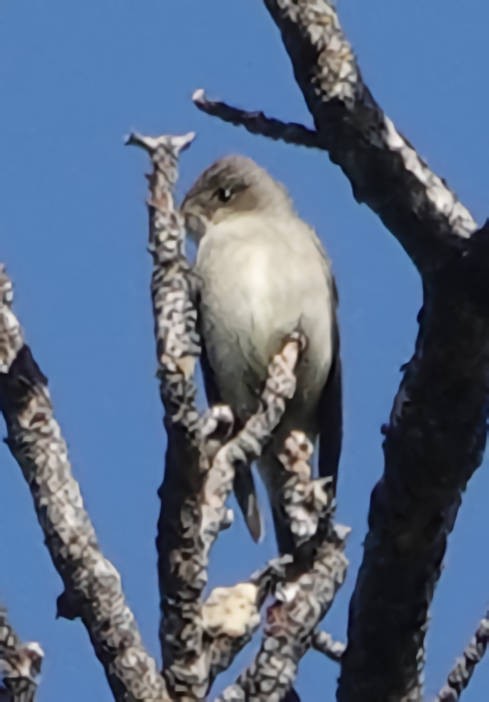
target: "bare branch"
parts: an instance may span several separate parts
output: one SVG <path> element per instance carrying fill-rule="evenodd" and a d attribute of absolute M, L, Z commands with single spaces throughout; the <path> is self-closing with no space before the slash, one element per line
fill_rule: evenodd
<path fill-rule="evenodd" d="M 78 484 L 73 478 L 66 445 L 59 426 L 54 418 L 46 379 L 24 342 L 20 325 L 11 308 L 13 299 L 12 286 L 4 268 L 0 266 L 0 407 L 6 422 L 8 434 L 7 444 L 22 470 L 31 492 L 35 508 L 52 560 L 64 583 L 65 591 L 58 601 L 58 613 L 68 618 L 80 617 L 86 627 L 98 658 L 102 664 L 115 698 L 119 700 L 168 700 L 164 682 L 154 661 L 144 649 L 134 616 L 125 602 L 118 573 L 114 567 L 101 553 L 93 526 L 84 508 Z"/>
<path fill-rule="evenodd" d="M 458 702 L 464 689 L 468 686 L 477 664 L 481 661 L 486 652 L 489 641 L 489 612 L 487 612 L 485 617 L 481 620 L 474 636 L 448 676 L 447 682 L 438 695 L 436 699 L 437 702 Z"/>
<path fill-rule="evenodd" d="M 184 672 L 196 682 L 189 670 L 189 660 L 195 660 L 195 651 L 202 651 L 202 630 L 198 597 L 206 581 L 205 567 L 200 561 L 202 548 L 199 529 L 199 497 L 205 475 L 200 465 L 200 419 L 195 402 L 194 367 L 200 352 L 200 345 L 196 327 L 197 316 L 194 302 L 196 286 L 185 255 L 185 242 L 182 217 L 174 206 L 172 191 L 178 176 L 178 159 L 180 152 L 190 144 L 195 135 L 150 137 L 131 134 L 126 143 L 144 147 L 152 161 L 152 171 L 148 178 L 149 248 L 153 261 L 151 288 L 160 394 L 165 410 L 165 425 L 168 437 L 164 480 L 159 491 L 161 503 L 157 540 L 161 619 L 160 624 L 160 638 L 166 678 L 173 692 L 179 684 L 184 689 L 189 684 Z M 184 675 L 184 680 L 178 680 L 180 668 Z"/>
<path fill-rule="evenodd" d="M 370 701 L 382 699 L 421 700 L 421 671 L 424 661 L 424 642 L 429 608 L 447 544 L 467 482 L 482 460 L 487 431 L 486 421 L 489 398 L 489 304 L 487 293 L 489 250 L 489 228 L 484 228 L 468 239 L 465 253 L 425 284 L 425 303 L 420 316 L 420 328 L 414 357 L 407 367 L 392 409 L 389 425 L 384 428 L 385 471 L 372 494 L 364 556 L 350 607 L 347 649 L 343 657 L 338 698 L 340 702 Z"/>
<path fill-rule="evenodd" d="M 251 576 L 249 583 L 242 583 L 235 587 L 241 588 L 245 587 L 248 594 L 247 606 L 243 607 L 243 599 L 241 599 L 241 606 L 237 607 L 237 599 L 232 599 L 232 607 L 230 607 L 231 600 L 224 597 L 221 601 L 227 605 L 220 608 L 222 624 L 214 628 L 210 653 L 211 657 L 210 678 L 210 684 L 214 680 L 218 673 L 228 669 L 236 656 L 249 641 L 261 622 L 258 613 L 267 598 L 275 589 L 278 583 L 283 582 L 286 578 L 286 567 L 293 559 L 289 556 L 283 556 L 270 562 L 265 568 Z M 240 615 L 241 628 L 229 632 L 228 614 L 232 621 L 236 622 L 236 614 Z M 245 616 L 243 617 L 241 613 L 244 608 Z M 220 587 L 219 590 L 229 590 Z M 209 598 L 203 608 L 207 606 Z"/>
<path fill-rule="evenodd" d="M 250 112 L 231 106 L 224 102 L 211 100 L 206 96 L 203 89 L 199 89 L 194 92 L 192 99 L 196 107 L 207 114 L 221 119 L 236 126 L 244 126 L 251 134 L 258 134 L 271 139 L 283 141 L 290 144 L 320 149 L 324 147 L 318 132 L 297 123 L 287 123 L 274 118 L 268 117 L 261 111 Z"/>
<path fill-rule="evenodd" d="M 217 700 L 223 702 L 266 699 L 270 702 L 280 702 L 290 689 L 294 680 L 299 661 L 314 641 L 316 627 L 331 606 L 337 590 L 342 584 L 346 575 L 347 561 L 343 553 L 346 537 L 349 531 L 343 527 L 333 527 L 331 519 L 334 501 L 330 491 L 327 499 L 316 502 L 318 521 L 316 531 L 298 547 L 293 563 L 289 566 L 286 581 L 278 584 L 275 590 L 276 602 L 269 608 L 261 647 L 252 665 L 240 675 L 236 683 L 226 689 Z M 306 485 L 305 471 L 297 469 L 303 466 L 305 456 L 310 457 L 310 446 L 304 446 L 304 437 L 298 432 L 293 432 L 287 442 L 286 451 L 280 458 L 291 475 L 302 473 L 302 484 Z"/>
<path fill-rule="evenodd" d="M 201 89 L 194 96 L 194 101 L 199 109 L 232 123 L 245 126 L 249 131 L 291 143 L 321 148 L 328 151 L 332 161 L 340 166 L 352 185 L 354 195 L 358 202 L 364 202 L 374 211 L 406 250 L 420 271 L 430 271 L 442 265 L 450 251 L 458 248 L 477 226 L 468 210 L 463 206 L 441 178 L 432 172 L 413 147 L 398 131 L 376 102 L 362 78 L 352 50 L 341 28 L 333 2 L 326 0 L 264 0 L 265 5 L 280 31 L 293 66 L 294 74 L 314 120 L 316 132 L 308 130 L 300 125 L 291 125 L 266 117 L 260 112 L 249 112 L 206 99 Z"/>
<path fill-rule="evenodd" d="M 468 237 L 477 228 L 473 218 L 440 177 L 433 173 L 411 145 L 398 131 L 376 102 L 363 80 L 351 47 L 342 31 L 333 1 L 327 0 L 264 0 L 265 5 L 278 27 L 292 63 L 295 77 L 313 117 L 316 128 L 326 142 L 332 161 L 340 166 L 350 181 L 356 199 L 367 204 L 381 218 L 385 225 L 400 242 L 421 271 L 437 269 L 445 260 L 447 251 L 460 245 L 459 239 Z"/>
<path fill-rule="evenodd" d="M 331 536 L 318 547 L 312 568 L 300 575 L 297 579 L 288 581 L 277 594 L 282 599 L 269 608 L 262 644 L 253 664 L 240 675 L 236 683 L 225 690 L 219 698 L 219 702 L 224 702 L 267 699 L 271 702 L 280 702 L 291 686 L 295 678 L 298 663 L 311 644 L 314 629 L 326 613 L 333 602 L 336 592 L 343 582 L 346 573 L 347 561 L 343 554 L 344 542 L 343 534 L 335 538 Z"/>
<path fill-rule="evenodd" d="M 331 660 L 335 662 L 340 662 L 346 648 L 345 644 L 334 640 L 328 632 L 318 631 L 313 634 L 312 641 L 312 647 L 317 651 L 325 655 Z"/>
<path fill-rule="evenodd" d="M 36 694 L 39 674 L 40 674 L 44 653 L 39 644 L 35 642 L 21 643 L 19 639 L 8 620 L 6 609 L 0 605 L 0 698 L 8 702 L 33 702 Z"/>

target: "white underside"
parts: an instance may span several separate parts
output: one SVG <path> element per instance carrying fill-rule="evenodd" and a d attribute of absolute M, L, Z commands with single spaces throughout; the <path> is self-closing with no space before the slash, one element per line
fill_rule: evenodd
<path fill-rule="evenodd" d="M 231 406 L 240 417 L 244 418 L 256 409 L 257 397 L 249 386 L 253 377 L 264 380 L 268 363 L 287 335 L 299 327 L 305 334 L 309 342 L 299 369 L 299 389 L 295 404 L 296 423 L 306 425 L 294 427 L 308 431 L 309 417 L 314 413 L 319 396 L 328 376 L 332 358 L 332 328 L 335 318 L 329 265 L 318 247 L 318 241 L 313 231 L 297 217 L 289 216 L 282 218 L 240 214 L 217 225 L 210 225 L 200 243 L 195 270 L 202 279 L 201 317 L 208 359 L 214 372 L 222 400 Z"/>

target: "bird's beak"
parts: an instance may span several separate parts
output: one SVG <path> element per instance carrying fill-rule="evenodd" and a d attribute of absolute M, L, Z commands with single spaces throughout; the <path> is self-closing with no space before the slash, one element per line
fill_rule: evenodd
<path fill-rule="evenodd" d="M 197 242 L 205 235 L 206 229 L 206 219 L 204 214 L 200 210 L 187 208 L 186 209 L 184 201 L 182 209 L 182 213 L 184 217 L 185 227 L 189 235 Z"/>

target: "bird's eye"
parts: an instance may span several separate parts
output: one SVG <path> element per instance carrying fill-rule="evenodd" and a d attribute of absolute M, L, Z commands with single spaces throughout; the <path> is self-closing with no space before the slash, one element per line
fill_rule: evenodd
<path fill-rule="evenodd" d="M 229 201 L 233 195 L 233 191 L 229 188 L 220 188 L 216 190 L 215 195 L 219 201 L 225 203 Z"/>

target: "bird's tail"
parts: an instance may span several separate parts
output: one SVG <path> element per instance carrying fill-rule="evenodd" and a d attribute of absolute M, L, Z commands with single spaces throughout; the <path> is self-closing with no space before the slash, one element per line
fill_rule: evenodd
<path fill-rule="evenodd" d="M 235 473 L 234 482 L 234 490 L 237 501 L 243 515 L 249 531 L 254 541 L 258 542 L 261 538 L 263 534 L 262 518 L 260 512 L 255 486 L 254 479 L 250 467 L 246 466 L 237 469 Z"/>
<path fill-rule="evenodd" d="M 295 551 L 294 543 L 294 539 L 286 516 L 280 503 L 280 499 L 284 477 L 284 467 L 274 453 L 272 447 L 264 452 L 259 462 L 260 473 L 265 483 L 270 501 L 275 534 L 278 548 L 280 554 L 291 554 Z"/>

